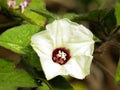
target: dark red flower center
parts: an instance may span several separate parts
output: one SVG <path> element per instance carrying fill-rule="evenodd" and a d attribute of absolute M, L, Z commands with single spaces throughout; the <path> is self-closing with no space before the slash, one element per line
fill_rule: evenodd
<path fill-rule="evenodd" d="M 69 50 L 65 48 L 57 48 L 53 51 L 52 55 L 52 59 L 54 62 L 59 64 L 62 65 L 64 64 L 71 58 Z"/>

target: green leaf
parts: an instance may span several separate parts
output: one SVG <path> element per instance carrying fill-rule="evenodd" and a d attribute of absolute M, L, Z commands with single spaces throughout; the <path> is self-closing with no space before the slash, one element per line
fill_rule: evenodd
<path fill-rule="evenodd" d="M 46 10 L 37 10 L 31 9 L 32 11 L 44 16 L 47 18 L 51 19 L 55 19 L 59 18 L 58 15 L 56 15 Z"/>
<path fill-rule="evenodd" d="M 109 33 L 111 33 L 116 26 L 116 22 L 115 11 L 116 10 L 112 9 L 110 10 L 109 10 L 107 14 L 102 18 L 103 25 L 107 28 L 106 32 Z M 104 14 L 104 13 L 103 12 L 103 14 Z"/>
<path fill-rule="evenodd" d="M 41 86 L 36 89 L 38 90 L 50 90 L 48 86 L 47 86 L 43 81 Z"/>
<path fill-rule="evenodd" d="M 44 25 L 46 21 L 46 17 L 43 16 L 32 11 L 30 10 L 46 10 L 45 5 L 45 4 L 44 0 L 30 0 L 30 4 L 26 7 L 24 12 L 22 14 L 19 8 L 19 10 L 14 10 L 14 14 L 18 14 L 16 15 L 19 16 L 27 21 L 32 23 L 35 24 L 42 26 L 44 26 Z M 19 0 L 17 1 L 18 5 L 20 4 L 21 0 Z"/>
<path fill-rule="evenodd" d="M 116 26 L 116 22 L 115 11 L 113 8 L 108 8 L 110 9 L 106 9 L 102 10 L 103 9 L 99 10 L 95 10 L 90 12 L 86 14 L 80 15 L 73 18 L 72 20 L 76 22 L 81 23 L 81 21 L 86 21 L 90 23 L 90 29 L 96 36 L 102 40 L 106 40 L 106 36 L 107 38 L 113 31 Z"/>
<path fill-rule="evenodd" d="M 17 87 L 36 87 L 37 85 L 33 78 L 26 72 L 22 70 L 15 69 L 14 67 L 15 67 L 12 61 L 3 59 L 0 59 L 0 63 L 1 61 L 0 66 L 0 90 L 16 90 Z M 2 67 L 3 69 L 4 70 L 1 69 Z"/>
<path fill-rule="evenodd" d="M 30 40 L 32 35 L 40 31 L 42 28 L 38 26 L 29 24 L 25 24 L 27 25 L 23 25 L 19 26 L 9 29 L 1 35 L 0 36 L 0 46 L 2 46 L 8 49 L 13 51 L 14 52 L 21 54 L 26 54 L 26 55 L 28 58 L 29 62 L 32 66 L 37 68 L 38 70 L 40 67 L 40 63 L 39 58 L 35 52 L 30 45 Z"/>
<path fill-rule="evenodd" d="M 39 72 L 38 70 L 36 74 L 36 70 L 30 66 L 28 62 L 27 63 L 26 58 L 22 57 L 24 58 L 21 58 L 20 64 L 28 73 L 29 71 L 29 74 L 33 76 L 37 81 L 38 83 L 42 81 L 42 84 L 45 84 L 44 87 L 39 87 L 40 90 L 42 89 L 47 90 L 48 90 L 48 88 L 51 90 L 74 90 L 73 87 L 69 84 L 70 83 L 66 81 L 66 79 L 61 76 L 59 76 L 53 79 L 48 81 L 49 80 L 46 80 L 45 76 L 43 72 L 43 71 L 40 70 Z"/>
<path fill-rule="evenodd" d="M 4 86 L 6 87 L 0 86 L 0 90 L 16 90 L 16 88 L 14 87 L 10 87 Z"/>
<path fill-rule="evenodd" d="M 19 26 L 9 29 L 6 31 L 1 35 L 0 36 L 0 46 L 2 46 L 15 52 L 21 54 L 26 54 L 29 50 L 30 52 L 29 46 L 30 48 L 30 40 L 32 35 L 40 31 L 42 28 L 38 26 L 29 24 L 25 24 L 27 25 L 23 25 Z"/>
<path fill-rule="evenodd" d="M 96 22 L 100 21 L 99 20 L 99 15 L 101 11 L 102 10 L 94 10 L 86 14 L 82 14 L 80 15 L 74 16 L 73 21 L 80 23 L 82 21 Z"/>
<path fill-rule="evenodd" d="M 63 15 L 63 18 L 67 18 L 72 20 L 73 19 L 76 17 L 80 16 L 74 13 L 67 13 Z"/>
<path fill-rule="evenodd" d="M 44 0 L 31 0 L 30 3 L 23 14 L 25 17 L 30 19 L 36 24 L 41 26 L 45 26 L 44 25 L 46 21 L 46 17 L 45 17 L 42 15 L 36 13 L 30 10 L 41 10 L 42 12 L 42 10 L 46 11 L 45 3 Z"/>
<path fill-rule="evenodd" d="M 8 73 L 13 72 L 15 67 L 13 62 L 12 62 L 9 60 L 4 60 L 0 59 L 0 73 Z"/>
<path fill-rule="evenodd" d="M 115 81 L 118 82 L 120 81 L 120 57 L 119 60 L 117 69 Z"/>
<path fill-rule="evenodd" d="M 120 25 L 120 3 L 117 3 L 116 6 L 116 15 L 117 21 L 117 25 Z"/>
<path fill-rule="evenodd" d="M 83 15 L 76 15 L 76 16 L 75 15 L 73 19 L 75 21 L 79 22 L 79 21 L 89 21 L 89 22 L 95 22 L 96 23 L 97 22 L 97 23 L 99 22 L 101 23 L 104 22 L 106 18 L 108 18 L 108 17 L 111 18 L 111 16 L 114 16 L 114 9 L 113 8 L 110 8 L 110 9 L 104 9 L 104 10 L 101 9 L 101 10 L 94 10 L 86 14 L 83 14 Z M 113 15 L 110 14 L 113 14 Z M 111 12 L 112 12 L 112 13 Z M 115 19 L 115 18 L 114 19 Z"/>
<path fill-rule="evenodd" d="M 30 0 L 30 4 L 29 4 L 28 8 L 35 10 L 46 10 L 45 1 L 46 0 Z"/>
<path fill-rule="evenodd" d="M 32 22 L 38 25 L 40 25 L 40 26 L 44 26 L 45 22 L 46 22 L 46 17 L 43 16 L 34 12 L 30 10 L 44 10 L 45 11 L 46 9 L 44 0 L 31 0 L 30 3 L 27 8 L 26 7 L 24 13 L 22 15 L 25 15 L 23 17 L 25 16 L 26 18 L 23 19 L 27 19 L 29 21 L 29 18 L 31 21 Z M 28 19 L 27 18 L 28 18 Z"/>
<path fill-rule="evenodd" d="M 21 17 L 28 21 L 29 22 L 33 23 L 34 24 L 41 25 L 39 26 L 44 26 L 45 22 L 46 22 L 46 18 L 43 16 L 32 11 L 26 9 L 22 15 L 21 13 Z"/>
<path fill-rule="evenodd" d="M 49 83 L 52 87 L 54 90 L 74 90 L 72 86 L 66 81 L 66 79 L 61 76 L 59 76 L 49 81 Z"/>
<path fill-rule="evenodd" d="M 31 46 L 30 52 L 29 50 L 27 53 L 27 59 L 32 66 L 37 68 L 37 69 L 41 70 L 40 59 L 37 54 L 32 48 Z"/>
<path fill-rule="evenodd" d="M 45 10 L 46 9 L 45 5 L 45 1 L 43 0 L 30 0 L 30 2 L 28 6 L 27 7 L 27 8 L 31 9 L 40 10 L 38 9 L 42 10 Z M 19 3 L 27 0 L 25 0 L 16 0 L 16 4 L 18 5 L 21 4 Z M 10 0 L 8 0 L 8 1 L 9 1 Z"/>
<path fill-rule="evenodd" d="M 32 20 L 30 21 L 38 25 L 43 26 L 44 26 L 44 25 L 46 21 L 46 17 L 45 17 L 42 15 L 36 13 L 30 10 L 44 10 L 45 12 L 46 9 L 44 0 L 30 0 L 30 3 L 26 9 L 25 7 L 25 10 L 23 14 L 20 15 L 24 15 L 23 18 L 29 20 L 27 21 Z M 22 0 L 20 0 L 20 1 L 21 1 Z M 27 18 L 24 18 L 25 17 Z"/>

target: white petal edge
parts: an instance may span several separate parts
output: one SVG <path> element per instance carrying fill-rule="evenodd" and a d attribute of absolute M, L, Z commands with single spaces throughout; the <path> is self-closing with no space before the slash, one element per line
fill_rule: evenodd
<path fill-rule="evenodd" d="M 48 56 L 42 53 L 37 49 L 34 50 L 37 52 L 37 53 L 40 59 L 41 65 L 44 73 L 47 80 L 49 80 L 59 75 L 68 75 L 64 68 L 60 65 L 54 62 L 53 61 L 51 58 L 51 56 Z"/>
<path fill-rule="evenodd" d="M 91 40 L 91 39 L 93 36 L 92 32 L 88 29 L 82 25 L 78 24 L 74 22 L 72 22 L 68 19 L 59 19 L 61 20 L 56 20 L 52 23 L 47 25 L 46 27 L 48 32 L 49 32 L 50 36 L 54 42 L 54 47 L 64 46 L 66 44 L 64 43 L 73 42 L 77 42 L 85 40 Z"/>
<path fill-rule="evenodd" d="M 92 55 L 93 54 L 94 46 L 94 42 L 92 39 L 91 41 L 87 41 L 76 43 L 69 43 L 66 45 L 69 49 L 72 56 L 81 55 Z"/>
<path fill-rule="evenodd" d="M 44 58 L 42 55 L 41 60 L 41 62 L 43 70 L 45 74 L 47 80 L 49 80 L 59 75 L 68 75 L 65 69 L 60 65 L 52 61 L 52 59 L 48 58 L 47 59 L 45 55 Z M 45 60 L 45 61 L 44 62 L 44 60 Z"/>
<path fill-rule="evenodd" d="M 90 67 L 92 60 L 92 56 L 82 56 L 78 57 L 74 57 L 69 60 L 64 66 L 64 67 L 67 71 L 69 75 L 75 78 L 80 79 L 84 79 L 88 74 L 89 76 L 90 71 Z"/>
<path fill-rule="evenodd" d="M 44 31 L 42 31 L 36 34 L 31 37 L 31 45 L 35 51 L 38 51 L 48 56 L 51 56 L 51 53 L 53 49 L 52 43 L 53 43 L 50 38 L 46 30 Z"/>
<path fill-rule="evenodd" d="M 68 41 L 70 36 L 71 36 L 70 31 L 70 25 L 66 20 L 62 19 L 60 20 L 55 20 L 53 23 L 49 24 L 46 26 L 47 30 L 49 33 L 51 37 L 54 42 L 54 47 L 56 47 L 63 46 L 65 42 L 66 43 Z"/>

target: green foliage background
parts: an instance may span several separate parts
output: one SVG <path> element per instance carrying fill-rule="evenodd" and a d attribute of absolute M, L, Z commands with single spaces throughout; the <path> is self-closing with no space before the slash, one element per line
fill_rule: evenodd
<path fill-rule="evenodd" d="M 15 62 L 13 60 L 9 60 L 9 58 L 1 58 L 0 56 L 0 90 L 16 90 L 19 88 L 33 88 L 37 90 L 86 90 L 86 88 L 82 81 L 76 80 L 75 80 L 77 83 L 72 82 L 71 80 L 75 81 L 69 77 L 65 77 L 59 76 L 49 81 L 46 80 L 40 65 L 39 58 L 31 47 L 30 44 L 30 39 L 32 35 L 45 29 L 45 25 L 49 23 L 58 18 L 68 18 L 71 20 L 80 24 L 83 24 L 90 28 L 91 31 L 93 32 L 96 43 L 95 54 L 97 50 L 97 54 L 102 55 L 109 46 L 115 44 L 114 47 L 118 49 L 117 50 L 109 51 L 107 55 L 112 52 L 114 51 L 114 55 L 113 53 L 110 57 L 115 57 L 112 62 L 115 62 L 117 68 L 113 77 L 114 79 L 112 81 L 116 87 L 120 80 L 120 58 L 119 60 L 120 52 L 120 1 L 114 0 L 74 0 L 74 5 L 69 6 L 64 2 L 66 1 L 57 2 L 58 4 L 59 2 L 60 6 L 56 11 L 56 8 L 52 8 L 43 0 L 31 0 L 30 4 L 25 9 L 24 13 L 21 13 L 21 11 L 19 7 L 16 9 L 10 8 L 7 4 L 8 0 L 0 0 L 0 31 L 2 32 L 0 35 L 0 46 L 12 51 L 13 52 L 19 54 L 19 61 L 16 66 Z M 107 68 L 102 66 L 102 69 L 109 73 L 112 77 L 111 73 L 113 73 Z M 16 0 L 18 6 L 21 1 L 22 0 L 20 0 Z M 95 59 L 93 63 L 96 62 L 101 64 L 101 61 L 95 61 Z M 105 53 L 103 56 L 103 60 L 105 61 L 104 57 Z M 69 1 L 68 3 L 73 2 L 70 0 Z M 62 6 L 62 10 L 61 12 L 61 8 Z M 109 61 L 106 63 L 110 63 Z M 118 90 L 120 89 L 119 87 Z M 55 4 L 56 5 L 56 1 Z"/>

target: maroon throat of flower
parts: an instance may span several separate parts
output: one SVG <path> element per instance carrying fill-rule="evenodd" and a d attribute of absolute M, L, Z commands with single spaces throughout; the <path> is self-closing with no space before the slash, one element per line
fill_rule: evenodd
<path fill-rule="evenodd" d="M 59 65 L 63 65 L 71 58 L 69 50 L 63 47 L 59 47 L 61 48 L 57 48 L 53 50 L 52 55 L 52 60 L 56 63 L 61 64 Z"/>

